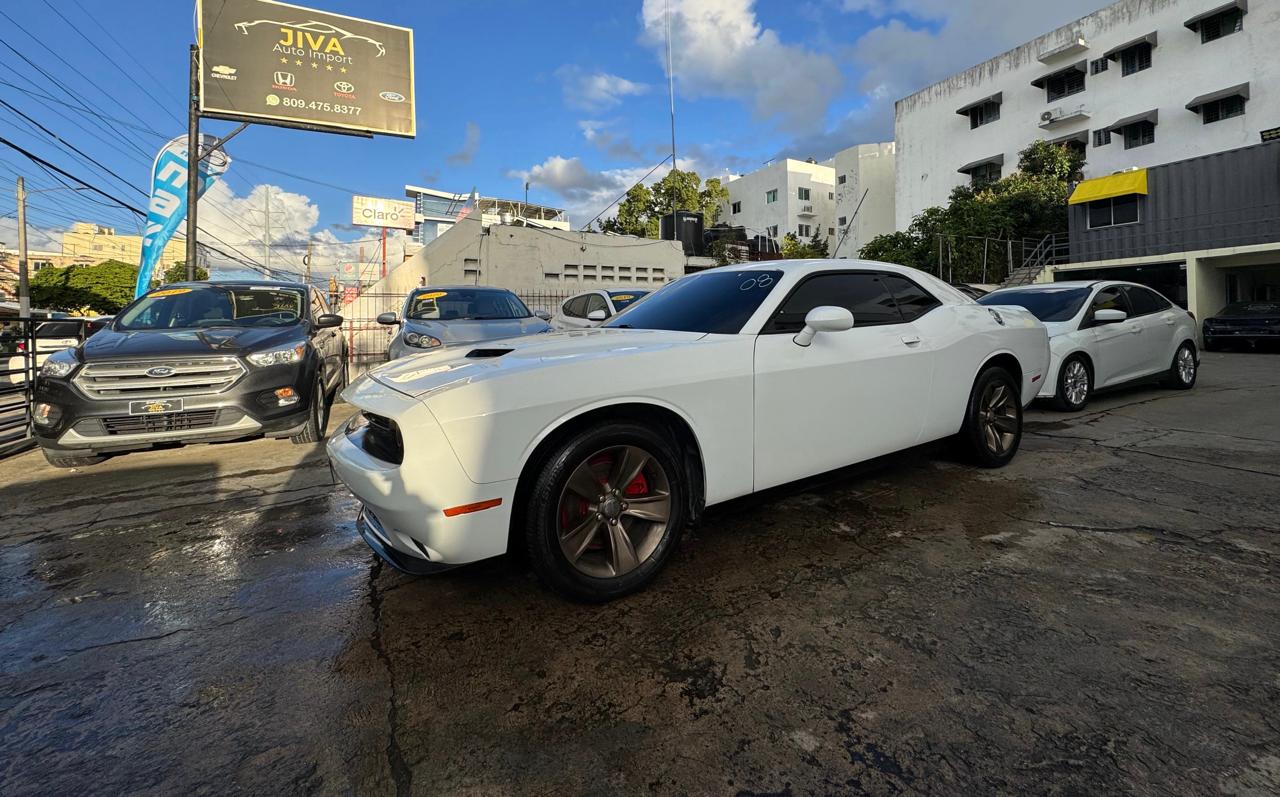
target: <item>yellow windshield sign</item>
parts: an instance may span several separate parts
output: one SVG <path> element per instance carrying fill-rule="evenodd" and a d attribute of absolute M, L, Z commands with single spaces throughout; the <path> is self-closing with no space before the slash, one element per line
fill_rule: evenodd
<path fill-rule="evenodd" d="M 430 300 L 444 297 L 448 295 L 446 291 L 437 291 L 418 296 L 417 298 L 421 300 Z"/>
<path fill-rule="evenodd" d="M 615 295 L 612 297 L 614 301 L 629 301 L 635 299 L 634 295 L 628 294 L 622 294 L 618 295 Z"/>
<path fill-rule="evenodd" d="M 191 292 L 192 289 L 188 288 L 172 288 L 153 292 L 148 296 L 153 297 L 163 297 L 183 294 Z"/>
<path fill-rule="evenodd" d="M 1073 205 L 1134 194 L 1146 195 L 1148 191 L 1147 169 L 1137 169 L 1135 170 L 1082 181 L 1076 187 L 1068 202 Z"/>

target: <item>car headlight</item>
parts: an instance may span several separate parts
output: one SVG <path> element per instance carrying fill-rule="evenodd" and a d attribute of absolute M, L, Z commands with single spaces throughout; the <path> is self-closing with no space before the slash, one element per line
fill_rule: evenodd
<path fill-rule="evenodd" d="M 404 342 L 408 345 L 419 348 L 428 349 L 438 347 L 442 345 L 442 341 L 435 337 L 424 333 L 408 332 L 404 335 Z"/>
<path fill-rule="evenodd" d="M 306 343 L 288 347 L 280 348 L 251 354 L 247 356 L 248 362 L 261 367 L 300 362 L 306 356 Z"/>
<path fill-rule="evenodd" d="M 63 378 L 73 371 L 78 363 L 68 351 L 61 351 L 49 356 L 41 367 L 40 376 L 50 378 Z"/>

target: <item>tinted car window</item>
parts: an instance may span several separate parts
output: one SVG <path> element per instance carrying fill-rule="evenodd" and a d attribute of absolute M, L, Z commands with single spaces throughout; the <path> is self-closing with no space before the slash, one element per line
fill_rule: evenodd
<path fill-rule="evenodd" d="M 1095 295 L 1090 307 L 1090 317 L 1086 319 L 1086 323 L 1092 322 L 1092 314 L 1099 310 L 1106 309 L 1121 310 L 1127 314 L 1131 312 L 1119 285 L 1102 289 Z"/>
<path fill-rule="evenodd" d="M 586 314 L 587 296 L 583 295 L 570 299 L 566 304 L 564 310 L 565 314 L 574 317 L 584 318 Z"/>
<path fill-rule="evenodd" d="M 904 320 L 898 310 L 896 300 L 880 273 L 831 273 L 815 275 L 805 280 L 786 300 L 774 315 L 766 329 L 767 332 L 795 332 L 803 329 L 805 316 L 815 307 L 827 305 L 847 308 L 853 314 L 855 327 L 892 323 L 900 323 Z"/>
<path fill-rule="evenodd" d="M 1243 302 L 1229 305 L 1222 310 L 1218 315 L 1236 317 L 1259 316 L 1273 316 L 1280 315 L 1280 304 L 1269 302 Z"/>
<path fill-rule="evenodd" d="M 616 309 L 620 311 L 629 305 L 645 296 L 649 292 L 645 291 L 614 291 L 609 293 L 610 299 Z"/>
<path fill-rule="evenodd" d="M 979 298 L 977 302 L 983 305 L 1011 305 L 1023 307 L 1033 314 L 1039 321 L 1048 323 L 1066 321 L 1076 316 L 1089 294 L 1089 289 L 1081 286 L 1071 288 L 1050 288 L 1034 290 L 1022 290 L 1016 289 L 995 291 Z"/>
<path fill-rule="evenodd" d="M 1170 303 L 1157 294 L 1147 288 L 1132 286 L 1126 287 L 1127 297 L 1132 308 L 1132 314 L 1136 316 L 1145 315 L 1162 311 L 1170 307 Z"/>
<path fill-rule="evenodd" d="M 593 293 L 586 297 L 586 316 L 597 310 L 604 311 L 608 316 L 610 313 L 606 301 L 602 295 Z"/>
<path fill-rule="evenodd" d="M 885 284 L 891 291 L 896 301 L 900 312 L 904 320 L 909 321 L 914 320 L 940 304 L 937 299 L 911 280 L 898 275 L 884 275 L 883 279 Z"/>
<path fill-rule="evenodd" d="M 81 331 L 81 323 L 74 321 L 65 321 L 63 322 L 46 322 L 39 325 L 36 329 L 34 336 L 39 339 L 56 338 L 79 338 Z"/>
<path fill-rule="evenodd" d="M 676 280 L 611 319 L 603 326 L 618 328 L 654 329 L 723 334 L 737 334 L 774 288 L 783 272 L 775 270 L 740 270 L 714 269 Z"/>
<path fill-rule="evenodd" d="M 530 317 L 531 313 L 520 299 L 508 291 L 487 289 L 471 289 L 465 288 L 444 290 L 427 288 L 413 292 L 408 299 L 405 317 L 411 320 L 437 320 L 444 321 L 467 320 L 492 320 Z"/>
<path fill-rule="evenodd" d="M 194 328 L 220 326 L 283 326 L 297 323 L 304 313 L 303 304 L 305 300 L 302 290 L 264 286 L 201 285 L 194 287 L 165 288 L 149 293 L 122 311 L 116 318 L 116 328 L 124 330 Z"/>

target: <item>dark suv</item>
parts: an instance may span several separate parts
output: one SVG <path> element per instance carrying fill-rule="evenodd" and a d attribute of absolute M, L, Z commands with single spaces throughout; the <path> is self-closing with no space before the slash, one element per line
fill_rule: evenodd
<path fill-rule="evenodd" d="M 79 345 L 51 354 L 40 369 L 33 394 L 33 431 L 49 462 L 58 467 L 75 467 L 98 463 L 107 454 L 178 442 L 210 442 L 255 436 L 290 437 L 296 443 L 318 442 L 323 436 L 331 403 L 347 381 L 345 342 L 337 331 L 344 319 L 329 312 L 325 299 L 317 290 L 301 283 L 250 281 L 176 283 L 154 290 L 119 311 L 110 324 Z"/>

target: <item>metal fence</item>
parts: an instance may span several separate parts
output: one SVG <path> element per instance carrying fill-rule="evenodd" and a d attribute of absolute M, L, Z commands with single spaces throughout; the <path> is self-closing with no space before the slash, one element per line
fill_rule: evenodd
<path fill-rule="evenodd" d="M 38 370 L 50 354 L 84 340 L 88 329 L 89 319 L 67 318 L 54 319 L 25 317 L 21 318 L 0 318 L 0 458 L 28 449 L 33 443 L 31 432 L 32 391 Z"/>

